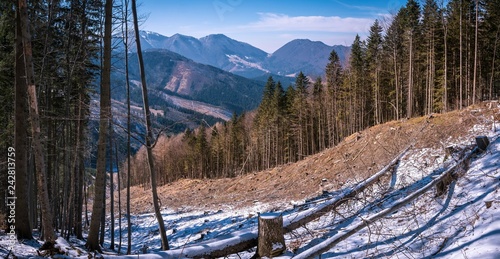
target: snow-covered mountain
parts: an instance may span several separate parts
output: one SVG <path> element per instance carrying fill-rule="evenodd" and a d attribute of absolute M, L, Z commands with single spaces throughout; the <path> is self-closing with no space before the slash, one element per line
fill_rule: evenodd
<path fill-rule="evenodd" d="M 246 43 L 234 40 L 222 34 L 215 34 L 206 36 L 199 39 L 189 36 L 178 34 L 168 37 L 153 32 L 141 31 L 141 45 L 143 45 L 145 50 L 154 48 L 159 49 L 166 49 L 191 59 L 196 62 L 213 66 L 229 72 L 250 78 L 259 76 L 270 71 L 261 67 L 261 64 L 268 54 L 261 50 Z"/>
<path fill-rule="evenodd" d="M 154 32 L 141 31 L 141 43 L 144 50 L 153 48 L 170 50 L 199 63 L 211 65 L 232 73 L 240 75 L 248 78 L 256 78 L 266 74 L 274 74 L 284 76 L 292 76 L 301 71 L 310 76 L 322 76 L 331 51 L 335 50 L 339 56 L 340 60 L 345 61 L 350 51 L 350 47 L 340 45 L 330 46 L 318 41 L 313 41 L 304 39 L 294 40 L 286 44 L 271 54 L 255 47 L 249 44 L 232 39 L 222 34 L 214 34 L 203 37 L 199 39 L 189 36 L 179 34 L 175 34 L 170 37 L 164 36 Z"/>

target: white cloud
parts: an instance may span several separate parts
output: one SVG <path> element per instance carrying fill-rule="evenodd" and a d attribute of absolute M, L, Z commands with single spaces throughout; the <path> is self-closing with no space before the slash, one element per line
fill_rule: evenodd
<path fill-rule="evenodd" d="M 260 17 L 258 21 L 244 26 L 242 27 L 245 29 L 264 31 L 306 31 L 313 32 L 311 31 L 324 32 L 357 32 L 362 33 L 373 24 L 374 19 L 362 18 L 331 16 L 289 16 L 284 14 L 266 13 L 259 13 Z"/>

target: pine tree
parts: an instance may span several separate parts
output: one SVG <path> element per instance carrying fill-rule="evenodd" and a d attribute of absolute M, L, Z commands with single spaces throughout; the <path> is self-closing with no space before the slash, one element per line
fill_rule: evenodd
<path fill-rule="evenodd" d="M 352 125 L 350 126 L 355 132 L 363 129 L 370 125 L 371 116 L 368 112 L 371 108 L 371 98 L 370 89 L 367 85 L 366 76 L 366 52 L 365 43 L 361 41 L 359 35 L 357 35 L 351 47 L 350 62 L 349 74 L 350 78 L 350 82 L 349 93 L 352 99 L 348 105 L 351 107 L 353 119 Z"/>
<path fill-rule="evenodd" d="M 340 126 L 341 128 L 339 117 L 341 98 L 342 74 L 342 68 L 339 57 L 335 50 L 332 50 L 329 57 L 329 62 L 326 67 L 325 71 L 326 77 L 326 116 L 327 142 L 327 146 L 332 147 L 339 142 L 340 130 Z"/>
<path fill-rule="evenodd" d="M 384 39 L 384 47 L 388 61 L 387 73 L 392 77 L 389 82 L 393 90 L 389 96 L 395 109 L 394 119 L 398 119 L 401 117 L 403 106 L 403 77 L 402 73 L 403 59 L 403 33 L 402 20 L 403 14 L 400 10 L 393 18 L 391 23 L 386 32 Z"/>
<path fill-rule="evenodd" d="M 500 73 L 498 61 L 500 54 L 500 0 L 491 0 L 489 1 L 485 1 L 485 12 L 486 12 L 484 20 L 485 25 L 484 36 L 485 43 L 483 47 L 480 48 L 485 51 L 481 58 L 485 61 L 481 63 L 485 66 L 484 72 L 488 73 L 486 80 L 487 80 L 487 93 L 488 99 L 493 100 L 495 97 L 500 95 L 500 87 L 497 83 L 495 87 L 496 79 Z"/>
<path fill-rule="evenodd" d="M 382 108 L 381 84 L 382 41 L 382 28 L 377 20 L 375 20 L 374 24 L 371 26 L 369 35 L 367 41 L 367 49 L 366 53 L 367 65 L 370 77 L 370 86 L 373 97 L 373 109 L 374 115 L 373 115 L 375 124 L 379 124 L 383 121 L 382 116 Z"/>
<path fill-rule="evenodd" d="M 414 114 L 416 85 L 415 74 L 417 43 L 417 38 L 419 37 L 420 21 L 419 23 L 420 13 L 420 7 L 418 3 L 414 0 L 409 0 L 406 5 L 403 9 L 403 26 L 405 33 L 405 40 L 407 48 L 407 74 L 407 103 L 406 116 L 411 118 Z"/>
<path fill-rule="evenodd" d="M 308 94 L 309 80 L 301 71 L 296 77 L 295 86 L 295 92 L 293 101 L 292 112 L 293 115 L 292 120 L 292 127 L 295 131 L 294 133 L 297 144 L 298 150 L 298 154 L 299 160 L 308 155 L 308 124 L 309 109 L 307 109 L 308 104 L 307 103 Z"/>

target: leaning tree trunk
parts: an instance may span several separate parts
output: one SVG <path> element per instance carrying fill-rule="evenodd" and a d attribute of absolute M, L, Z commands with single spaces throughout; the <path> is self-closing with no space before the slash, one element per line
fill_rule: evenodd
<path fill-rule="evenodd" d="M 46 171 L 45 162 L 43 154 L 43 148 L 41 142 L 41 134 L 36 89 L 34 78 L 34 67 L 32 55 L 31 37 L 29 31 L 29 24 L 26 0 L 19 0 L 19 13 L 20 17 L 19 21 L 21 26 L 21 34 L 23 45 L 23 50 L 25 61 L 25 72 L 28 89 L 29 103 L 33 146 L 34 146 L 35 163 L 37 179 L 38 194 L 41 205 L 42 223 L 44 240 L 48 243 L 54 243 L 56 238 L 52 223 L 53 218 L 48 195 Z"/>
<path fill-rule="evenodd" d="M 158 222 L 162 245 L 162 250 L 168 250 L 169 246 L 167 238 L 163 219 L 160 210 L 156 185 L 156 173 L 154 164 L 154 160 L 152 152 L 152 142 L 153 138 L 149 107 L 148 98 L 148 94 L 145 75 L 144 70 L 144 66 L 142 54 L 137 15 L 136 1 L 132 0 L 132 9 L 136 43 L 142 86 L 143 101 L 145 117 L 146 129 L 147 133 L 145 137 L 148 162 L 150 171 L 150 178 L 152 194 L 152 200 L 154 207 L 156 217 Z"/>

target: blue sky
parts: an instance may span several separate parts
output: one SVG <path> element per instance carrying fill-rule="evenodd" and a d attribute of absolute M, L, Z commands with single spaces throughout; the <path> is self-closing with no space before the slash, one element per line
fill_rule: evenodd
<path fill-rule="evenodd" d="M 406 4 L 406 0 L 373 1 L 339 0 L 281 0 L 188 0 L 184 1 L 176 0 L 144 0 L 140 2 L 139 12 L 148 18 L 142 25 L 142 29 L 156 32 L 168 36 L 178 33 L 199 38 L 211 34 L 221 33 L 240 41 L 246 42 L 267 52 L 271 53 L 286 43 L 294 39 L 307 39 L 324 42 L 329 45 L 351 45 L 357 33 L 364 39 L 375 19 L 382 19 L 397 11 L 400 7 Z"/>

